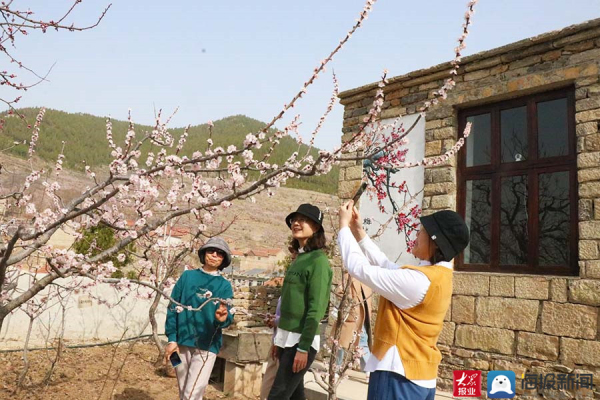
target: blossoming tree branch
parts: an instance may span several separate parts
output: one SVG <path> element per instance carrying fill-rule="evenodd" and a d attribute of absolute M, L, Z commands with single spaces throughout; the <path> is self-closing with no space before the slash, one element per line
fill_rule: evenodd
<path fill-rule="evenodd" d="M 387 210 L 385 200 L 390 193 L 381 174 L 389 170 L 442 163 L 459 150 L 469 132 L 469 126 L 452 149 L 443 155 L 411 163 L 405 161 L 408 145 L 406 138 L 430 107 L 444 100 L 454 85 L 453 77 L 458 70 L 476 0 L 469 1 L 452 69 L 444 85 L 432 93 L 415 122 L 405 128 L 398 119 L 390 124 L 381 123 L 380 114 L 384 103 L 387 71 L 383 74 L 370 111 L 358 131 L 332 151 L 321 151 L 314 158 L 309 151 L 337 100 L 338 84 L 334 74 L 331 100 L 307 141 L 300 136 L 300 115 L 294 116 L 289 124 L 280 130 L 275 126 L 305 95 L 314 81 L 326 71 L 326 67 L 366 20 L 377 0 L 368 0 L 354 25 L 328 56 L 319 63 L 303 86 L 262 130 L 247 135 L 242 143 L 232 143 L 226 147 L 215 147 L 211 135 L 204 149 L 198 149 L 189 157 L 180 154 L 188 136 L 188 128 L 176 138 L 169 131 L 170 117 L 164 118 L 160 112 L 151 131 L 138 130 L 130 113 L 128 129 L 123 143 L 115 141 L 110 117 L 106 122 L 106 151 L 110 152 L 112 159 L 107 169 L 84 168 L 89 184 L 76 196 L 67 199 L 60 190 L 64 159 L 78 157 L 74 154 L 58 154 L 51 172 L 36 164 L 33 159 L 38 141 L 45 140 L 42 125 L 45 110 L 41 109 L 32 128 L 32 136 L 27 145 L 31 171 L 23 181 L 0 189 L 0 198 L 5 200 L 13 215 L 26 215 L 27 219 L 4 219 L 0 228 L 0 236 L 6 239 L 0 243 L 0 328 L 7 315 L 19 308 L 30 309 L 45 288 L 59 283 L 62 290 L 88 290 L 101 283 L 111 283 L 121 290 L 155 299 L 155 308 L 161 296 L 173 302 L 179 310 L 188 306 L 174 301 L 169 295 L 174 270 L 165 267 L 172 261 L 157 262 L 169 224 L 186 219 L 194 223 L 193 240 L 179 249 L 172 249 L 173 254 L 187 254 L 206 238 L 224 230 L 226 226 L 214 227 L 215 218 L 222 210 L 238 206 L 244 201 L 254 201 L 254 196 L 262 192 L 273 195 L 275 190 L 290 180 L 329 173 L 335 164 L 345 161 L 368 161 L 375 168 L 364 179 L 370 182 L 369 192 L 379 199 L 382 210 Z M 72 231 L 80 238 L 84 231 L 99 226 L 109 227 L 118 239 L 113 245 L 100 251 L 79 254 L 72 250 L 57 249 L 49 244 L 50 237 L 60 229 Z M 391 219 L 409 235 L 415 230 L 419 207 L 393 204 Z M 112 257 L 124 257 L 123 252 L 134 258 L 139 272 L 137 278 L 110 278 L 116 270 Z M 282 139 L 289 136 L 296 139 L 300 149 L 288 155 L 284 163 L 271 163 L 271 157 Z M 50 271 L 44 275 L 34 275 L 19 268 L 20 264 L 29 262 L 34 258 L 45 259 Z M 33 197 L 33 186 L 40 183 L 51 205 L 38 210 Z M 334 392 L 338 384 L 331 373 L 329 379 L 319 378 L 319 384 Z M 353 303 L 339 304 L 338 323 L 342 323 Z M 62 29 L 61 20 L 52 24 L 30 23 L 34 26 Z M 17 284 L 26 275 L 30 283 L 24 289 Z M 350 358 L 338 371 L 344 373 L 355 358 Z M 269 149 L 261 157 L 254 153 L 264 146 Z M 204 292 L 206 302 L 221 301 Z M 409 190 L 401 185 L 392 189 L 402 193 Z M 29 16 L 17 14 L 25 26 Z M 142 151 L 144 144 L 151 144 L 153 151 Z M 300 151 L 304 142 L 309 143 L 309 150 Z M 349 280 L 343 284 L 346 294 L 350 285 Z M 136 250 L 129 250 L 132 244 L 140 245 Z M 148 289 L 144 293 L 134 287 Z"/>
<path fill-rule="evenodd" d="M 23 39 L 34 31 L 39 31 L 45 34 L 49 31 L 66 31 L 73 32 L 93 29 L 102 21 L 112 4 L 109 4 L 99 16 L 94 23 L 86 26 L 78 26 L 67 21 L 82 0 L 74 0 L 69 8 L 53 19 L 47 19 L 39 17 L 30 9 L 20 9 L 14 4 L 14 0 L 0 2 L 0 54 L 4 54 L 4 60 L 17 66 L 16 70 L 0 70 L 0 86 L 11 89 L 17 92 L 24 92 L 40 83 L 45 81 L 52 68 L 45 74 L 41 75 L 26 66 L 13 52 L 19 40 Z M 11 115 L 15 113 L 15 106 L 23 96 L 19 95 L 13 98 L 2 95 L 0 99 L 9 109 L 7 114 Z M 26 71 L 33 79 L 34 83 L 25 83 L 17 81 L 19 77 L 17 70 Z M 0 119 L 0 127 L 4 126 L 4 121 Z"/>

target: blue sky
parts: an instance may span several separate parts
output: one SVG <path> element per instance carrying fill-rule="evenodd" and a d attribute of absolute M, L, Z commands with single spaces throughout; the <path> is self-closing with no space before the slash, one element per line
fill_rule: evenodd
<path fill-rule="evenodd" d="M 33 33 L 19 40 L 13 53 L 27 66 L 42 74 L 56 62 L 48 81 L 25 93 L 20 106 L 42 106 L 72 112 L 81 112 L 124 119 L 130 107 L 137 123 L 153 123 L 154 108 L 169 112 L 180 106 L 179 112 L 172 122 L 173 127 L 198 124 L 239 113 L 268 122 L 288 102 L 310 76 L 314 67 L 333 49 L 353 24 L 363 6 L 363 0 L 294 1 L 276 0 L 234 1 L 177 0 L 169 1 L 143 0 L 113 0 L 113 5 L 100 25 L 93 30 L 73 33 L 63 32 Z M 463 22 L 466 0 L 440 0 L 418 1 L 378 0 L 370 17 L 299 104 L 278 126 L 282 127 L 297 113 L 301 113 L 303 135 L 308 136 L 325 109 L 332 90 L 331 71 L 335 70 L 342 91 L 378 80 L 384 67 L 394 76 L 447 61 L 453 57 L 453 50 Z M 482 0 L 478 3 L 465 55 L 489 49 L 573 24 L 600 17 L 600 0 Z M 338 104 L 324 126 L 316 145 L 330 149 L 340 142 L 343 108 Z M 14 3 L 29 6 L 42 18 L 56 18 L 58 13 L 71 5 L 71 0 L 31 0 Z M 81 25 L 92 23 L 110 1 L 104 0 L 84 0 L 70 19 Z M 19 76 L 25 83 L 34 80 L 24 73 Z"/>

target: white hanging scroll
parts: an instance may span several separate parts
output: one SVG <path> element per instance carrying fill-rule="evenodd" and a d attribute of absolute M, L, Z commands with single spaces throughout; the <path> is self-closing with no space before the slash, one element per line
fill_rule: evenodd
<path fill-rule="evenodd" d="M 400 185 L 404 180 L 408 186 L 410 194 L 414 197 L 414 201 L 410 204 L 406 201 L 410 196 L 399 194 L 397 189 L 390 190 L 392 197 L 400 207 L 406 204 L 406 208 L 401 211 L 408 213 L 415 204 L 422 205 L 422 191 L 424 184 L 424 170 L 422 166 L 410 168 L 405 168 L 391 174 L 390 181 Z M 396 224 L 392 220 L 381 234 L 374 238 L 375 242 L 391 261 L 399 265 L 415 264 L 416 259 L 408 252 L 404 233 L 398 233 Z M 392 216 L 392 205 L 388 198 L 383 203 L 386 209 L 386 213 L 381 213 L 376 197 L 371 198 L 365 193 L 360 200 L 360 210 L 362 218 L 366 220 L 365 228 L 370 237 L 375 235 Z M 406 156 L 406 162 L 416 162 L 423 159 L 425 152 L 425 118 L 422 118 L 408 135 L 408 152 Z M 405 115 L 402 119 L 404 128 L 408 129 L 414 122 L 419 115 Z M 382 120 L 382 124 L 392 124 L 394 119 Z"/>

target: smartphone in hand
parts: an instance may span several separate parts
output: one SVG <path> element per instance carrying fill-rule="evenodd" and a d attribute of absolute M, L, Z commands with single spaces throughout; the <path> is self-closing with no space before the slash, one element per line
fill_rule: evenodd
<path fill-rule="evenodd" d="M 363 182 L 357 191 L 352 199 L 354 202 L 356 204 L 367 187 L 367 183 L 365 182 Z"/>
<path fill-rule="evenodd" d="M 173 367 L 176 367 L 182 363 L 182 361 L 178 353 L 176 352 L 172 352 L 169 358 L 171 363 Z"/>

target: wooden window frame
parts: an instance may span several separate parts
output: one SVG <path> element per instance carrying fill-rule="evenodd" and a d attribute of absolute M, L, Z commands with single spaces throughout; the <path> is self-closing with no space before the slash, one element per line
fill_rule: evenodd
<path fill-rule="evenodd" d="M 490 112 L 491 116 L 491 129 L 490 146 L 492 151 L 490 164 L 466 167 L 466 146 L 458 155 L 457 197 L 458 211 L 464 218 L 466 211 L 466 181 L 476 179 L 491 179 L 491 205 L 492 206 L 490 264 L 465 264 L 462 252 L 455 261 L 457 271 L 463 271 L 526 274 L 579 276 L 578 255 L 578 198 L 577 155 L 575 125 L 575 100 L 573 87 L 530 95 L 506 101 L 460 110 L 458 114 L 459 132 L 463 132 L 468 117 Z M 569 240 L 569 266 L 539 266 L 539 245 L 538 222 L 539 192 L 539 174 L 558 172 L 569 172 L 570 225 Z M 528 179 L 528 226 L 529 238 L 527 260 L 527 265 L 500 265 L 500 224 L 501 178 L 524 174 Z M 538 158 L 537 126 L 537 103 L 566 97 L 567 101 L 568 155 L 543 158 Z M 526 105 L 527 120 L 528 155 L 525 161 L 501 163 L 501 152 L 500 111 Z"/>

